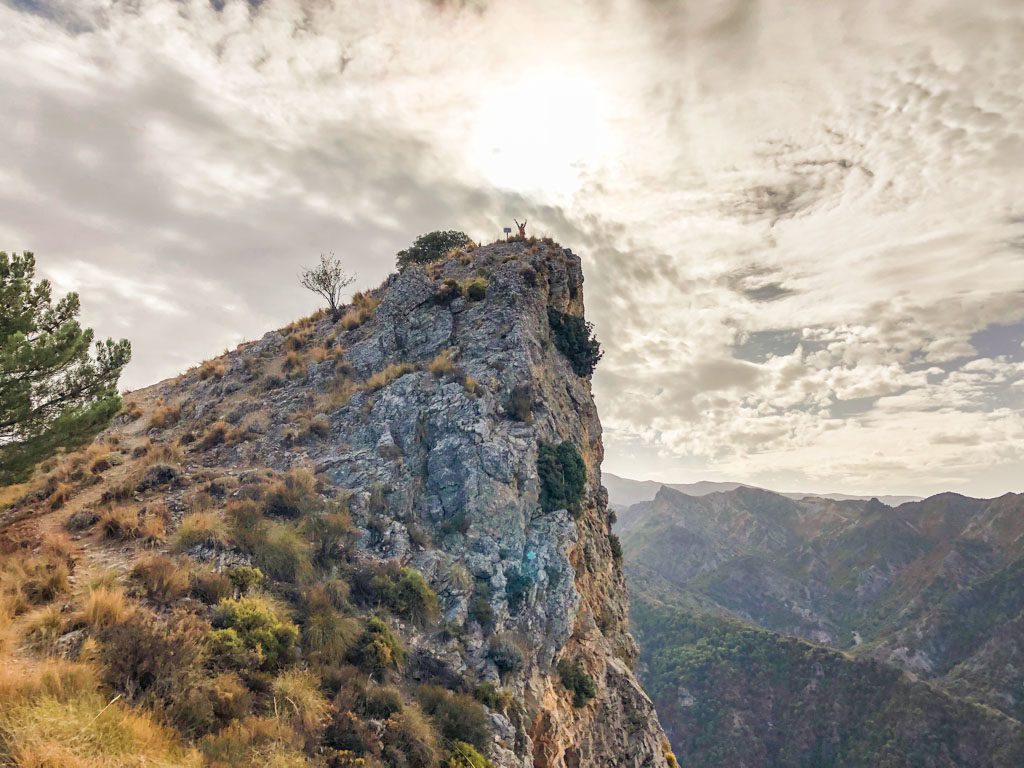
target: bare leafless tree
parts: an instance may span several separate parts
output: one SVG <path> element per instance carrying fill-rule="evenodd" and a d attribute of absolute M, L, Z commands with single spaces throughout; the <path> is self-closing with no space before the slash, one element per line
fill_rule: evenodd
<path fill-rule="evenodd" d="M 328 303 L 333 321 L 339 319 L 340 315 L 339 305 L 342 291 L 356 279 L 348 274 L 343 270 L 340 259 L 331 254 L 321 254 L 319 265 L 304 270 L 299 278 L 302 286 L 324 298 Z"/>

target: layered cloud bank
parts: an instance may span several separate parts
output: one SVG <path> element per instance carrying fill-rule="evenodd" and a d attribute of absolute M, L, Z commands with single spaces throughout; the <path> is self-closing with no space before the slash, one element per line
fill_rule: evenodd
<path fill-rule="evenodd" d="M 390 270 L 394 252 L 424 230 L 456 227 L 490 240 L 516 215 L 585 254 L 589 310 L 608 351 L 595 379 L 612 472 L 671 480 L 730 478 L 765 485 L 853 492 L 928 492 L 949 488 L 982 495 L 1018 489 L 1024 463 L 1024 210 L 1019 194 L 1024 155 L 1023 8 L 1019 2 L 662 2 L 635 0 L 470 3 L 289 0 L 8 0 L 0 5 L 0 98 L 6 106 L 0 153 L 0 248 L 35 250 L 46 272 L 63 288 L 79 287 L 100 334 L 130 336 L 138 349 L 129 384 L 145 384 L 312 308 L 293 276 L 324 249 L 343 255 L 367 285 Z"/>

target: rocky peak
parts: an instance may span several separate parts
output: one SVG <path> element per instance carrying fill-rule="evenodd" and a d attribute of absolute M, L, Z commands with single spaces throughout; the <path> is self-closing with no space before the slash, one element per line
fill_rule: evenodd
<path fill-rule="evenodd" d="M 194 450 L 191 461 L 237 473 L 250 468 L 314 468 L 324 495 L 347 498 L 363 557 L 392 561 L 418 569 L 438 595 L 443 618 L 441 628 L 400 627 L 421 668 L 438 669 L 472 687 L 486 681 L 505 686 L 522 702 L 522 721 L 497 711 L 488 713 L 496 741 L 491 757 L 495 765 L 547 768 L 566 766 L 668 766 L 671 759 L 652 705 L 635 678 L 636 646 L 627 629 L 627 597 L 600 476 L 602 456 L 601 427 L 588 378 L 577 374 L 552 330 L 552 317 L 583 317 L 583 277 L 579 257 L 549 241 L 515 241 L 455 252 L 440 262 L 408 268 L 357 299 L 338 323 L 323 315 L 270 334 L 215 361 L 215 376 L 200 368 L 148 392 L 180 407 L 191 422 L 221 423 L 245 437 Z M 574 446 L 587 475 L 573 508 L 544 509 L 538 463 L 540 451 L 567 443 Z M 522 668 L 509 675 L 496 660 L 495 644 L 508 639 L 525 652 Z M 559 668 L 593 682 L 592 697 L 575 701 Z M 202 429 L 184 439 L 203 445 Z"/>

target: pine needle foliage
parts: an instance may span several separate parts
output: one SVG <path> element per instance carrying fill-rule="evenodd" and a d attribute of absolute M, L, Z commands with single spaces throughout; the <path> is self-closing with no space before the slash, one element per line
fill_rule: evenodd
<path fill-rule="evenodd" d="M 123 368 L 130 361 L 131 351 L 128 340 L 96 342 L 94 357 L 90 352 L 95 334 L 79 324 L 80 298 L 72 292 L 54 303 L 50 281 L 35 281 L 35 259 L 33 253 L 11 254 L 0 251 L 0 485 L 24 481 L 37 463 L 61 449 L 71 449 L 86 443 L 107 426 L 122 406 L 116 385 Z"/>

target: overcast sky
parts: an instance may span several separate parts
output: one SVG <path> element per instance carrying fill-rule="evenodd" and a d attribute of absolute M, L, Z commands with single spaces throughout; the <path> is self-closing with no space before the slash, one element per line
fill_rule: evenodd
<path fill-rule="evenodd" d="M 81 291 L 85 318 L 101 336 L 130 337 L 135 355 L 124 381 L 131 388 L 152 383 L 316 308 L 294 279 L 299 269 L 330 249 L 344 258 L 363 286 L 375 285 L 393 268 L 393 253 L 430 229 L 457 228 L 489 241 L 516 216 L 583 256 L 588 311 L 607 352 L 593 382 L 605 429 L 606 469 L 627 476 L 671 481 L 738 480 L 783 490 L 925 494 L 948 489 L 985 496 L 1024 490 L 1024 6 L 1020 0 L 519 0 L 515 2 L 395 0 L 0 0 L 0 249 L 35 251 L 42 271 L 61 289 Z"/>

